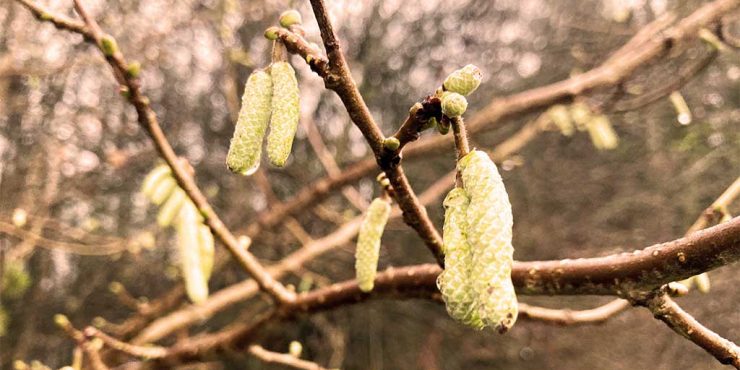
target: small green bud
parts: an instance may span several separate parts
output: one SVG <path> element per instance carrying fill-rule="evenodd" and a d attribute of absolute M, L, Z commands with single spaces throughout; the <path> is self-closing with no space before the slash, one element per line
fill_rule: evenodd
<path fill-rule="evenodd" d="M 393 151 L 397 150 L 400 146 L 400 141 L 395 137 L 388 137 L 383 140 L 383 145 L 386 150 Z"/>
<path fill-rule="evenodd" d="M 137 61 L 133 61 L 127 65 L 127 74 L 132 77 L 135 78 L 139 76 L 141 70 L 141 66 L 140 62 Z"/>
<path fill-rule="evenodd" d="M 445 80 L 443 85 L 446 90 L 467 96 L 478 88 L 482 79 L 482 73 L 480 69 L 474 65 L 470 64 L 462 68 L 451 73 Z"/>
<path fill-rule="evenodd" d="M 53 18 L 52 15 L 46 12 L 43 12 L 39 14 L 39 19 L 43 21 L 48 21 L 52 19 Z"/>
<path fill-rule="evenodd" d="M 66 315 L 60 314 L 56 314 L 53 316 L 54 324 L 61 328 L 65 328 L 69 326 L 70 322 Z"/>
<path fill-rule="evenodd" d="M 462 95 L 458 93 L 452 92 L 448 92 L 443 95 L 441 102 L 441 106 L 443 114 L 451 118 L 458 117 L 464 114 L 467 108 L 468 104 L 466 98 Z"/>
<path fill-rule="evenodd" d="M 279 21 L 280 25 L 287 28 L 293 25 L 302 23 L 302 19 L 301 14 L 297 11 L 293 9 L 283 12 L 280 16 Z"/>
<path fill-rule="evenodd" d="M 274 26 L 273 26 L 266 29 L 264 35 L 268 40 L 275 40 L 278 38 L 278 34 L 279 28 Z"/>
<path fill-rule="evenodd" d="M 118 46 L 116 40 L 111 36 L 107 35 L 102 37 L 100 43 L 101 49 L 106 56 L 111 56 L 117 52 L 118 50 Z"/>
<path fill-rule="evenodd" d="M 421 103 L 417 102 L 409 109 L 409 114 L 411 115 L 415 114 L 421 109 L 423 109 L 423 105 Z"/>

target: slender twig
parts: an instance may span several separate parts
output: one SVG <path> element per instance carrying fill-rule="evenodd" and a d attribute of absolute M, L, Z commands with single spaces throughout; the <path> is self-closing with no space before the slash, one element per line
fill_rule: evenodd
<path fill-rule="evenodd" d="M 266 363 L 270 364 L 278 364 L 297 369 L 308 370 L 325 370 L 327 369 L 313 362 L 301 359 L 285 353 L 280 353 L 266 350 L 266 349 L 259 345 L 249 345 L 248 352 Z"/>
<path fill-rule="evenodd" d="M 323 77 L 327 88 L 335 91 L 342 101 L 352 121 L 362 133 L 373 152 L 380 168 L 384 171 L 394 190 L 395 199 L 402 211 L 404 221 L 416 231 L 430 250 L 439 264 L 443 266 L 442 240 L 438 232 L 429 218 L 425 209 L 418 200 L 398 160 L 386 161 L 384 154 L 384 136 L 375 122 L 366 104 L 355 83 L 329 18 L 328 12 L 323 0 L 311 0 L 312 8 L 320 29 L 322 39 L 327 53 L 329 73 Z"/>
<path fill-rule="evenodd" d="M 706 327 L 699 322 L 692 316 L 681 308 L 663 289 L 659 290 L 648 295 L 644 298 L 637 300 L 636 304 L 644 306 L 650 310 L 656 318 L 660 320 L 677 333 L 693 342 L 715 357 L 720 363 L 734 366 L 735 368 L 740 369 L 740 348 L 732 342 L 722 337 Z"/>
<path fill-rule="evenodd" d="M 740 176 L 703 212 L 703 213 L 691 226 L 687 234 L 706 228 L 709 223 L 714 221 L 717 213 L 731 204 L 740 194 Z"/>
<path fill-rule="evenodd" d="M 626 299 L 617 299 L 605 304 L 592 309 L 579 310 L 563 309 L 553 309 L 529 305 L 524 303 L 519 303 L 519 316 L 560 325 L 568 326 L 590 324 L 588 325 L 602 323 L 629 308 L 632 305 Z"/>
<path fill-rule="evenodd" d="M 159 124 L 155 113 L 151 108 L 149 100 L 141 91 L 140 80 L 128 73 L 128 64 L 123 55 L 116 47 L 107 51 L 103 49 L 102 40 L 109 37 L 105 35 L 97 23 L 88 13 L 80 1 L 75 0 L 75 8 L 85 22 L 85 27 L 81 28 L 69 27 L 68 23 L 51 21 L 55 19 L 63 19 L 46 11 L 41 18 L 39 7 L 26 6 L 41 19 L 48 20 L 60 28 L 80 33 L 89 41 L 93 41 L 103 54 L 111 67 L 118 82 L 126 87 L 129 101 L 136 109 L 140 125 L 147 131 L 161 156 L 169 166 L 178 183 L 197 207 L 215 236 L 220 240 L 248 273 L 253 276 L 262 289 L 269 294 L 279 302 L 290 302 L 295 295 L 270 276 L 258 260 L 249 252 L 240 246 L 237 240 L 220 219 L 170 145 Z M 24 5 L 31 2 L 27 1 L 21 1 Z"/>
<path fill-rule="evenodd" d="M 145 359 L 152 359 L 164 357 L 167 352 L 166 348 L 155 346 L 140 346 L 129 344 L 112 337 L 101 331 L 93 327 L 87 327 L 83 332 L 84 336 L 89 339 L 96 338 L 100 339 L 105 345 L 115 350 L 137 357 Z"/>

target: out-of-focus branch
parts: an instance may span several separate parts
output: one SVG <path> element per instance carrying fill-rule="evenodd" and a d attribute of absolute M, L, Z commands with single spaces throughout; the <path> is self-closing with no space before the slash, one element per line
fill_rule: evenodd
<path fill-rule="evenodd" d="M 580 325 L 589 325 L 602 323 L 616 315 L 624 311 L 632 305 L 628 301 L 623 299 L 617 299 L 603 305 L 592 309 L 579 310 L 563 309 L 552 309 L 543 307 L 533 306 L 523 303 L 519 303 L 519 316 L 527 318 L 565 326 Z"/>
<path fill-rule="evenodd" d="M 703 214 L 691 226 L 688 231 L 687 234 L 706 228 L 708 225 L 716 219 L 718 213 L 722 213 L 740 194 L 740 176 L 703 212 Z"/>
<path fill-rule="evenodd" d="M 68 23 L 59 20 L 64 18 L 48 12 L 41 13 L 40 7 L 26 5 L 29 1 L 20 1 L 41 19 L 49 21 L 61 28 L 80 33 L 89 41 L 93 41 L 101 52 L 112 69 L 117 81 L 126 88 L 129 102 L 135 107 L 140 125 L 147 131 L 161 156 L 169 166 L 178 183 L 197 207 L 213 233 L 227 248 L 232 255 L 250 275 L 254 277 L 261 288 L 279 302 L 289 302 L 294 298 L 294 294 L 272 278 L 257 259 L 249 252 L 240 246 L 237 240 L 220 219 L 198 187 L 193 178 L 173 150 L 159 124 L 155 113 L 151 108 L 149 100 L 142 92 L 140 82 L 137 77 L 129 72 L 129 65 L 111 37 L 104 34 L 100 27 L 88 13 L 79 0 L 75 0 L 75 9 L 84 21 L 85 27 L 70 27 Z"/>
<path fill-rule="evenodd" d="M 660 320 L 677 333 L 693 342 L 715 357 L 720 363 L 733 366 L 740 370 L 740 348 L 732 342 L 722 337 L 704 326 L 688 313 L 681 308 L 663 289 L 659 289 L 655 292 L 650 293 L 647 297 L 636 300 L 636 304 L 644 306 L 650 310 L 656 318 Z"/>
<path fill-rule="evenodd" d="M 249 345 L 248 352 L 266 363 L 271 364 L 278 364 L 292 368 L 306 370 L 326 370 L 325 368 L 313 362 L 301 359 L 288 354 L 269 351 L 259 345 Z"/>

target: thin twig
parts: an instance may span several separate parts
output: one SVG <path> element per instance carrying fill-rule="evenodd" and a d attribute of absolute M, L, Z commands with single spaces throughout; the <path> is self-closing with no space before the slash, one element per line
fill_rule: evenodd
<path fill-rule="evenodd" d="M 249 345 L 248 352 L 266 363 L 271 364 L 278 364 L 297 369 L 308 370 L 325 370 L 327 369 L 313 362 L 301 359 L 288 354 L 269 351 L 259 345 Z"/>
<path fill-rule="evenodd" d="M 740 370 L 740 348 L 732 342 L 722 337 L 704 326 L 691 315 L 682 309 L 670 296 L 661 289 L 656 292 L 651 294 L 644 299 L 638 300 L 636 303 L 649 309 L 655 317 L 663 322 L 675 332 L 695 343 L 716 358 L 720 363 L 733 366 Z"/>

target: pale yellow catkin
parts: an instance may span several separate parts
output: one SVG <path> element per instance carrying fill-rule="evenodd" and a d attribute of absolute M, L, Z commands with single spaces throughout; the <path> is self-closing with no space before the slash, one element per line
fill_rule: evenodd
<path fill-rule="evenodd" d="M 508 331 L 516 320 L 518 313 L 517 299 L 511 279 L 513 260 L 512 231 L 513 221 L 512 212 L 507 193 L 502 180 L 494 163 L 484 151 L 473 150 L 459 161 L 458 166 L 462 174 L 464 188 L 470 199 L 467 211 L 467 239 L 472 251 L 472 261 L 471 278 L 473 291 L 478 300 L 478 312 L 484 324 L 501 333 Z"/>
<path fill-rule="evenodd" d="M 445 260 L 445 269 L 438 277 L 437 283 L 446 306 L 447 311 L 453 319 L 479 330 L 484 327 L 479 315 L 477 297 L 473 288 L 471 279 L 472 259 L 472 252 L 467 239 L 467 212 L 470 201 L 464 189 L 456 188 L 449 192 L 443 203 L 445 210 L 443 233 Z"/>
<path fill-rule="evenodd" d="M 242 104 L 227 156 L 226 163 L 228 168 L 233 172 L 245 175 L 249 175 L 255 172 L 259 166 L 262 148 L 262 142 L 270 119 L 272 98 L 272 78 L 266 71 L 258 70 L 251 74 L 247 81 L 242 99 Z"/>
<path fill-rule="evenodd" d="M 284 167 L 291 152 L 293 142 L 298 126 L 300 114 L 300 104 L 299 89 L 294 68 L 287 62 L 275 62 L 270 68 L 273 83 L 272 104 L 272 115 L 270 121 L 270 130 L 267 140 L 267 155 L 272 165 L 279 167 Z"/>
<path fill-rule="evenodd" d="M 365 217 L 360 227 L 356 249 L 355 260 L 356 277 L 360 290 L 367 292 L 371 291 L 374 286 L 374 280 L 376 276 L 379 256 L 379 250 L 382 236 L 386 224 L 390 215 L 391 207 L 388 201 L 380 198 L 375 198 L 367 209 Z"/>
<path fill-rule="evenodd" d="M 187 295 L 193 303 L 199 303 L 208 298 L 208 280 L 205 275 L 202 265 L 199 241 L 199 230 L 200 222 L 199 215 L 196 208 L 191 202 L 187 202 L 182 208 L 179 214 L 177 226 L 177 233 L 181 264 L 181 271 L 184 281 Z"/>

